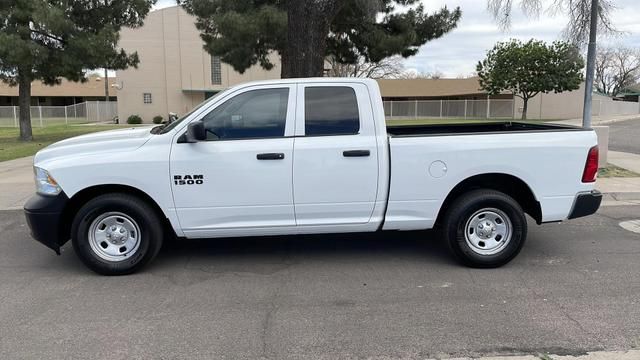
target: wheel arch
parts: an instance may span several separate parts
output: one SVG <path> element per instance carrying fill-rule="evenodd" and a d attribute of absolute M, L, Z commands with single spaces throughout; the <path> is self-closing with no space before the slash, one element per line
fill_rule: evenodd
<path fill-rule="evenodd" d="M 156 201 L 149 195 L 145 192 L 137 188 L 131 186 L 118 184 L 102 184 L 86 188 L 74 194 L 64 208 L 62 213 L 60 233 L 61 239 L 69 239 L 71 234 L 71 227 L 75 216 L 82 206 L 92 199 L 98 196 L 110 193 L 118 193 L 131 195 L 140 198 L 149 204 L 164 223 L 166 228 L 171 230 L 171 233 L 175 235 L 175 232 L 168 218 Z"/>
<path fill-rule="evenodd" d="M 485 173 L 469 177 L 460 182 L 451 189 L 441 206 L 437 217 L 436 224 L 441 224 L 447 209 L 454 200 L 460 196 L 470 191 L 478 189 L 490 189 L 502 192 L 512 197 L 523 208 L 524 212 L 530 216 L 539 224 L 542 222 L 542 211 L 541 206 L 535 195 L 527 183 L 520 178 L 513 175 L 502 173 Z"/>

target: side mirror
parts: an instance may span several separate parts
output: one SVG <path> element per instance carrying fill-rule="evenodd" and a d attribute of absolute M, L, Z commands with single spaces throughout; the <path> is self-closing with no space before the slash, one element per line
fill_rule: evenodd
<path fill-rule="evenodd" d="M 188 125 L 186 133 L 181 137 L 179 142 L 194 143 L 206 140 L 206 132 L 205 127 L 203 121 L 194 121 Z"/>
<path fill-rule="evenodd" d="M 177 114 L 173 112 L 169 112 L 168 121 L 169 125 L 170 124 L 176 121 L 178 118 Z"/>

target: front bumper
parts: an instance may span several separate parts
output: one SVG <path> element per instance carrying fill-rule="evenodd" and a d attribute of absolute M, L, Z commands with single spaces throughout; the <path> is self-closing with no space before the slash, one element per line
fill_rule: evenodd
<path fill-rule="evenodd" d="M 572 219 L 587 216 L 595 213 L 598 209 L 601 203 L 602 199 L 602 195 L 598 190 L 594 190 L 589 192 L 583 193 L 579 193 L 576 197 L 571 211 L 567 219 Z"/>
<path fill-rule="evenodd" d="M 31 236 L 39 242 L 52 249 L 59 255 L 60 253 L 60 247 L 68 241 L 67 237 L 62 236 L 61 228 L 63 224 L 61 224 L 63 211 L 69 200 L 65 193 L 63 192 L 55 196 L 48 196 L 37 194 L 31 197 L 24 206 L 24 211 L 28 225 L 31 230 Z"/>

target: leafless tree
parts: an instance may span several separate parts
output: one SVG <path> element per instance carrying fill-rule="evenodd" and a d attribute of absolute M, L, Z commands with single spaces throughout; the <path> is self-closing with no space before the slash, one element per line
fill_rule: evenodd
<path fill-rule="evenodd" d="M 410 71 L 406 71 L 399 75 L 398 78 L 401 79 L 433 79 L 435 80 L 444 78 L 444 74 L 441 71 L 437 70 L 433 72 L 424 72 Z"/>
<path fill-rule="evenodd" d="M 560 13 L 566 14 L 569 20 L 563 32 L 564 37 L 569 41 L 577 45 L 585 45 L 589 37 L 590 23 L 591 0 L 520 0 L 519 5 L 524 14 L 530 17 L 539 17 L 544 10 L 549 14 L 554 15 Z M 512 11 L 517 0 L 488 0 L 488 9 L 502 29 L 507 29 L 511 26 Z M 615 7 L 614 0 L 599 0 L 598 11 L 598 34 L 609 35 L 617 34 L 618 32 L 613 25 L 611 20 L 610 13 Z"/>
<path fill-rule="evenodd" d="M 621 92 L 633 85 L 637 83 L 640 78 L 640 50 L 638 49 L 623 47 L 609 47 L 599 49 L 595 64 L 595 87 L 600 92 L 612 96 L 616 96 Z"/>
<path fill-rule="evenodd" d="M 460 73 L 456 75 L 456 79 L 464 79 L 473 78 L 478 76 L 476 72 L 473 72 L 469 73 Z"/>
<path fill-rule="evenodd" d="M 328 58 L 327 61 L 329 68 L 327 74 L 328 76 L 337 77 L 353 77 L 372 78 L 376 79 L 381 78 L 398 78 L 404 71 L 404 66 L 400 57 L 394 57 L 386 58 L 379 62 L 366 62 L 364 58 L 361 56 L 355 64 L 346 64 L 338 62 L 336 59 Z"/>

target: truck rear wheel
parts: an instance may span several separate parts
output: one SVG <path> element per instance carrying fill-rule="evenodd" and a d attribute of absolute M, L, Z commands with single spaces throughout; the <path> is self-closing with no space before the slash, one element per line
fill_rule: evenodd
<path fill-rule="evenodd" d="M 85 265 L 97 273 L 104 275 L 121 275 L 133 273 L 152 260 L 157 254 L 161 247 L 163 239 L 163 224 L 153 208 L 144 201 L 134 196 L 126 194 L 113 193 L 99 196 L 89 201 L 79 210 L 74 219 L 71 233 L 74 250 Z"/>
<path fill-rule="evenodd" d="M 444 233 L 448 246 L 455 257 L 462 263 L 470 267 L 489 268 L 502 266 L 512 260 L 521 250 L 526 240 L 527 226 L 525 215 L 520 205 L 512 198 L 504 193 L 492 190 L 481 189 L 472 191 L 462 195 L 453 202 L 446 213 L 444 221 Z"/>

